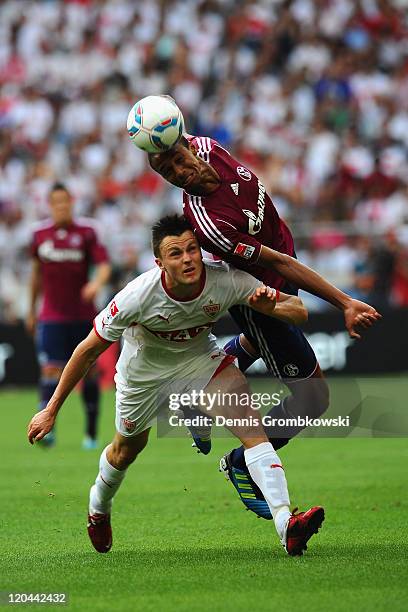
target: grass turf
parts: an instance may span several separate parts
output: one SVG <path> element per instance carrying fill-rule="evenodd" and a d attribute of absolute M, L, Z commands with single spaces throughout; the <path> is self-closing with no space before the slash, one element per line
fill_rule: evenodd
<path fill-rule="evenodd" d="M 293 504 L 305 509 L 317 503 L 326 506 L 326 520 L 320 533 L 312 538 L 307 553 L 301 558 L 288 558 L 277 541 L 273 525 L 246 512 L 231 485 L 217 472 L 218 457 L 233 446 L 230 439 L 215 439 L 212 453 L 206 457 L 193 453 L 188 439 L 157 439 L 155 435 L 132 468 L 115 501 L 113 518 L 114 546 L 109 555 L 95 553 L 86 535 L 86 507 L 89 487 L 94 480 L 100 451 L 81 451 L 82 417 L 78 395 L 71 398 L 62 410 L 58 425 L 58 445 L 52 450 L 30 447 L 25 438 L 26 425 L 35 408 L 35 391 L 1 391 L 1 533 L 0 590 L 19 592 L 69 592 L 69 610 L 179 610 L 270 610 L 337 611 L 406 610 L 408 557 L 406 471 L 408 451 L 406 439 L 299 439 L 281 451 Z M 105 445 L 113 435 L 113 393 L 104 394 L 101 439 Z"/>

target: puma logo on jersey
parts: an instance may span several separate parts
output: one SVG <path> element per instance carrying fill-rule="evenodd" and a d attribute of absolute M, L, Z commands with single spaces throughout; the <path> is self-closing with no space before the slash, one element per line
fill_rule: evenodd
<path fill-rule="evenodd" d="M 248 224 L 248 232 L 251 236 L 257 234 L 261 230 L 264 217 L 265 207 L 265 198 L 266 190 L 262 183 L 258 179 L 258 190 L 259 188 L 257 204 L 258 208 L 257 215 L 252 211 L 244 209 L 243 211 L 249 219 Z"/>
<path fill-rule="evenodd" d="M 230 186 L 236 196 L 238 196 L 239 192 L 239 184 L 237 183 L 231 183 Z"/>
<path fill-rule="evenodd" d="M 166 317 L 162 315 L 159 314 L 158 317 L 163 320 L 167 322 L 168 324 L 169 322 L 169 321 L 171 314 L 168 315 L 168 317 Z"/>

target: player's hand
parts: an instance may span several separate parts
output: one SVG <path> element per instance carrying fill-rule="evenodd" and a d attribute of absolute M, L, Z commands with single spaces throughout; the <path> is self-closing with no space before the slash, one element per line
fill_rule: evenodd
<path fill-rule="evenodd" d="M 381 319 L 382 315 L 373 307 L 361 301 L 355 299 L 351 299 L 344 310 L 345 324 L 351 338 L 361 339 L 361 335 L 356 331 L 356 327 L 369 328 L 377 321 Z"/>
<path fill-rule="evenodd" d="M 36 414 L 31 420 L 28 426 L 27 433 L 28 439 L 31 444 L 42 439 L 46 434 L 50 432 L 54 425 L 55 421 L 55 416 L 51 414 L 45 409 Z"/>
<path fill-rule="evenodd" d="M 30 313 L 27 317 L 25 323 L 26 329 L 29 335 L 34 336 L 36 328 L 37 318 L 35 314 Z"/>
<path fill-rule="evenodd" d="M 273 311 L 276 305 L 276 299 L 277 295 L 275 289 L 265 286 L 261 287 L 258 287 L 254 292 L 248 299 L 248 303 L 250 307 L 261 312 L 265 312 L 266 309 L 269 313 Z"/>
<path fill-rule="evenodd" d="M 99 286 L 95 281 L 89 281 L 88 283 L 83 286 L 81 292 L 81 296 L 84 301 L 89 303 L 93 301 L 96 296 L 98 292 L 100 287 Z"/>

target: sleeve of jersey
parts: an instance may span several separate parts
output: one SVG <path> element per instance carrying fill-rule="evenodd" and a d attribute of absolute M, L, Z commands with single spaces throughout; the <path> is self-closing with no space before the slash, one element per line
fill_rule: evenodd
<path fill-rule="evenodd" d="M 262 287 L 264 284 L 260 281 L 251 275 L 241 270 L 230 267 L 229 281 L 232 284 L 235 291 L 235 303 L 247 303 L 248 298 L 258 287 Z"/>
<path fill-rule="evenodd" d="M 92 262 L 96 264 L 103 263 L 108 261 L 108 256 L 106 248 L 102 244 L 99 240 L 96 232 L 92 228 L 91 233 L 90 242 L 89 246 Z"/>
<path fill-rule="evenodd" d="M 252 236 L 243 233 L 236 229 L 233 222 L 222 218 L 213 213 L 211 215 L 203 208 L 196 207 L 190 206 L 199 229 L 204 248 L 211 252 L 215 252 L 222 257 L 228 254 L 228 261 L 236 262 L 237 265 L 244 260 L 254 264 L 258 259 L 262 245 L 258 240 Z"/>
<path fill-rule="evenodd" d="M 115 296 L 111 302 L 95 317 L 93 325 L 95 333 L 103 340 L 109 342 L 113 342 L 119 339 L 127 328 L 132 325 L 137 323 L 138 318 L 140 314 L 139 299 L 136 291 L 133 291 L 127 286 Z"/>
<path fill-rule="evenodd" d="M 38 257 L 38 246 L 37 235 L 38 234 L 34 233 L 31 240 L 30 247 L 29 245 L 30 253 L 31 257 L 35 258 Z"/>

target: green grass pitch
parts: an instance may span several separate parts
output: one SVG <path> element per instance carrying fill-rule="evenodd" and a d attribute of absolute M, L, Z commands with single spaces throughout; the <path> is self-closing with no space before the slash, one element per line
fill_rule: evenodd
<path fill-rule="evenodd" d="M 300 439 L 281 451 L 293 504 L 303 509 L 320 503 L 326 508 L 326 520 L 321 531 L 311 539 L 308 552 L 301 558 L 289 558 L 279 544 L 272 524 L 245 511 L 234 490 L 217 471 L 219 456 L 233 446 L 231 440 L 217 438 L 210 456 L 198 456 L 190 447 L 190 439 L 158 439 L 153 433 L 149 445 L 132 467 L 115 501 L 113 517 L 114 545 L 109 555 L 95 553 L 85 532 L 88 490 L 96 475 L 99 451 L 81 451 L 82 417 L 78 395 L 68 400 L 58 422 L 58 446 L 49 451 L 29 446 L 25 436 L 27 423 L 36 407 L 35 391 L 2 391 L 0 395 L 1 415 L 1 439 L 0 591 L 69 593 L 69 610 L 118 611 L 227 611 L 268 610 L 337 611 L 407 610 L 408 542 L 407 517 L 407 470 L 408 447 L 406 439 Z M 105 445 L 113 435 L 113 393 L 105 393 L 100 437 Z"/>

